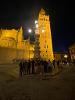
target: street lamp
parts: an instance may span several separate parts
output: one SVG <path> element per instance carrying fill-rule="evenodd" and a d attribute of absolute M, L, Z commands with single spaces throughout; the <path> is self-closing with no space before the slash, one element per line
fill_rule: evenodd
<path fill-rule="evenodd" d="M 39 21 L 35 20 L 35 24 L 39 23 L 37 22 Z"/>
<path fill-rule="evenodd" d="M 65 58 L 67 59 L 68 56 L 65 54 L 64 57 Z"/>
<path fill-rule="evenodd" d="M 68 55 L 66 54 L 65 53 L 64 57 L 67 63 L 67 61 Z"/>
<path fill-rule="evenodd" d="M 32 29 L 28 29 L 28 33 L 32 33 Z"/>

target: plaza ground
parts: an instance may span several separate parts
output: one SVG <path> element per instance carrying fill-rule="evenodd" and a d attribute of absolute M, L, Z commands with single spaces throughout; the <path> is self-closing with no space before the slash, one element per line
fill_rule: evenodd
<path fill-rule="evenodd" d="M 65 66 L 64 64 L 62 71 L 61 71 L 58 73 L 54 75 L 52 74 L 36 75 L 38 74 L 30 75 L 25 75 L 21 78 L 20 76 L 19 78 L 19 68 L 18 68 L 19 66 L 15 64 L 10 64 L 2 65 L 1 63 L 0 68 L 0 100 L 75 100 L 75 66 L 73 65 L 67 66 L 69 65 Z"/>

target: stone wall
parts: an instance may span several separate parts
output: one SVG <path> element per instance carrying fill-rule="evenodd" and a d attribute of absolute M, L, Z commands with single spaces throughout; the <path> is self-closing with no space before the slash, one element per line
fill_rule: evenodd
<path fill-rule="evenodd" d="M 11 48 L 0 47 L 0 64 L 5 63 L 12 63 L 13 61 L 13 59 L 23 59 L 24 55 L 24 50 L 17 50 L 19 51 L 15 50 L 17 49 Z"/>
<path fill-rule="evenodd" d="M 18 49 L 18 50 L 15 48 L 14 48 L 0 47 L 0 64 L 8 63 L 12 63 L 16 61 L 17 60 L 22 60 L 20 59 L 28 60 L 33 58 L 34 56 L 34 51 L 32 50 L 28 51 L 30 50 L 22 49 Z"/>

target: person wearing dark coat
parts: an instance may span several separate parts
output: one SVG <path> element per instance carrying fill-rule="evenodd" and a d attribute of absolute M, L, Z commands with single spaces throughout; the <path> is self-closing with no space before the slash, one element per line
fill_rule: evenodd
<path fill-rule="evenodd" d="M 53 60 L 53 65 L 55 69 L 55 60 Z"/>
<path fill-rule="evenodd" d="M 30 74 L 30 71 L 31 63 L 29 59 L 27 69 L 27 74 Z"/>
<path fill-rule="evenodd" d="M 34 60 L 32 60 L 32 74 L 34 74 L 35 73 L 34 68 Z"/>
<path fill-rule="evenodd" d="M 23 63 L 23 67 L 24 75 L 27 74 L 27 63 L 26 59 Z"/>
<path fill-rule="evenodd" d="M 20 61 L 19 65 L 20 69 L 20 75 L 22 78 L 23 74 L 23 61 Z"/>
<path fill-rule="evenodd" d="M 44 61 L 44 72 L 47 73 L 47 69 L 48 65 L 47 61 Z"/>

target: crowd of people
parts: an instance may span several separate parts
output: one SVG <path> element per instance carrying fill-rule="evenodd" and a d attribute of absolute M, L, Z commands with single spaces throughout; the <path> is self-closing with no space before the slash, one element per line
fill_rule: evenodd
<path fill-rule="evenodd" d="M 38 60 L 21 60 L 19 64 L 20 72 L 20 76 L 27 75 L 25 74 L 30 74 L 43 73 L 41 74 L 46 73 L 47 73 L 52 71 L 53 65 L 50 61 Z"/>
<path fill-rule="evenodd" d="M 53 71 L 51 70 L 54 70 L 57 66 L 59 69 L 62 68 L 62 66 L 66 64 L 67 65 L 71 64 L 68 62 L 65 63 L 65 61 L 57 61 L 53 60 L 52 63 L 49 59 L 48 61 L 44 60 L 36 60 L 32 59 L 34 60 L 20 60 L 19 65 L 19 70 L 20 68 L 19 72 L 20 70 L 20 76 L 31 74 L 38 74 L 36 73 L 40 74 L 39 73 L 43 74 L 44 73 L 49 73 Z M 74 62 L 74 64 L 75 64 L 75 63 Z"/>

